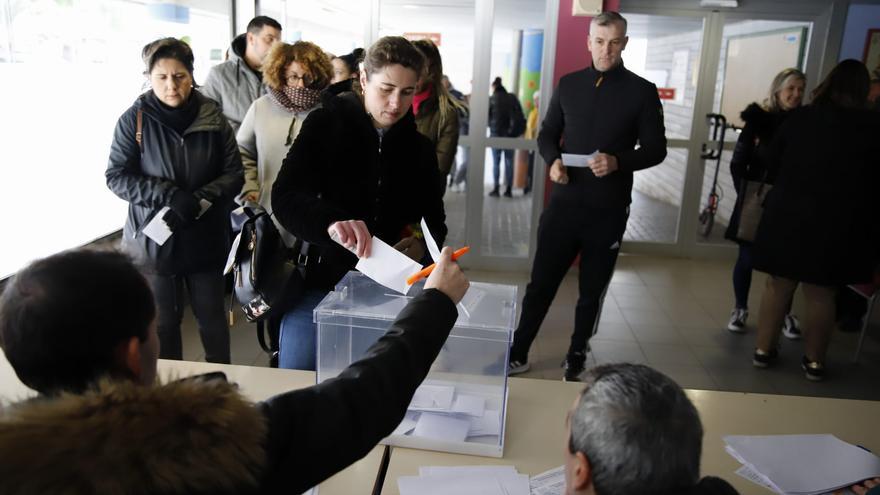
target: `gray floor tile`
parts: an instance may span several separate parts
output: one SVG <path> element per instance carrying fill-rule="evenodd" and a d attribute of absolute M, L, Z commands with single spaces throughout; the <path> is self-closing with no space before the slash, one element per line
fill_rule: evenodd
<path fill-rule="evenodd" d="M 676 364 L 690 366 L 702 366 L 694 353 L 689 346 L 683 345 L 659 344 L 640 343 L 641 348 L 646 358 L 649 365 Z"/>
<path fill-rule="evenodd" d="M 672 344 L 684 346 L 687 345 L 683 337 L 680 335 L 675 327 L 667 326 L 639 325 L 630 325 L 631 330 L 637 341 L 641 344 Z"/>
<path fill-rule="evenodd" d="M 719 389 L 710 375 L 699 365 L 692 366 L 672 364 L 658 364 L 653 367 L 671 378 L 684 388 L 711 390 Z"/>

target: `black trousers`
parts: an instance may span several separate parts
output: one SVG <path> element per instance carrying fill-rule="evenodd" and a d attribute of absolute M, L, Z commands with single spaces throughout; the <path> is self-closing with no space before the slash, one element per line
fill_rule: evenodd
<path fill-rule="evenodd" d="M 182 356 L 181 322 L 184 310 L 184 289 L 188 290 L 189 301 L 198 324 L 201 339 L 205 352 L 206 361 L 217 363 L 230 363 L 230 334 L 225 312 L 224 295 L 224 279 L 219 269 L 214 271 L 185 275 L 169 275 L 145 274 L 152 288 L 156 302 L 158 323 L 157 330 L 160 341 L 160 358 L 181 360 Z"/>
<path fill-rule="evenodd" d="M 568 353 L 586 352 L 589 338 L 595 333 L 598 314 L 614 269 L 629 213 L 629 206 L 612 209 L 598 209 L 557 201 L 552 201 L 541 217 L 538 230 L 537 248 L 530 281 L 526 288 L 519 325 L 514 335 L 514 343 L 511 350 L 511 360 L 526 361 L 530 347 L 536 336 L 562 280 L 578 254 L 580 255 L 579 270 L 579 295 L 575 312 L 575 325 Z"/>

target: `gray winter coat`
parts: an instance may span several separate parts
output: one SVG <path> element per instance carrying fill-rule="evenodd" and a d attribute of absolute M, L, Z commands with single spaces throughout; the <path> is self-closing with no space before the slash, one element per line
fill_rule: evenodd
<path fill-rule="evenodd" d="M 212 67 L 203 85 L 199 88 L 202 93 L 218 102 L 222 108 L 223 115 L 227 118 L 232 127 L 234 132 L 237 132 L 251 104 L 266 92 L 259 75 L 249 67 L 243 57 L 246 49 L 246 35 L 242 34 L 236 37 L 231 44 L 227 61 Z"/>
<path fill-rule="evenodd" d="M 163 274 L 187 274 L 222 269 L 229 249 L 230 233 L 228 214 L 234 198 L 243 185 L 243 169 L 234 133 L 215 102 L 194 91 L 191 97 L 200 99 L 197 117 L 182 135 L 160 121 L 147 96 L 149 92 L 141 95 L 117 122 L 105 177 L 110 190 L 129 203 L 128 216 L 124 229 L 123 248 L 148 270 Z M 213 204 L 200 218 L 178 229 L 161 247 L 140 232 L 158 211 L 169 204 L 174 193 L 179 190 L 190 192 L 197 198 L 209 201 Z M 143 152 L 135 140 L 137 111 L 143 110 L 142 136 Z"/>

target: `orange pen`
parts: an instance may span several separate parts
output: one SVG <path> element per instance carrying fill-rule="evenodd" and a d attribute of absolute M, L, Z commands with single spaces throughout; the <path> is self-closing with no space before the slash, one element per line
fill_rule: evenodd
<path fill-rule="evenodd" d="M 436 266 L 436 263 L 432 263 L 432 264 L 424 268 L 418 272 L 408 278 L 406 281 L 408 285 L 411 285 L 422 278 L 428 277 L 432 272 Z M 454 261 L 469 251 L 469 246 L 465 246 L 453 252 L 451 259 Z"/>

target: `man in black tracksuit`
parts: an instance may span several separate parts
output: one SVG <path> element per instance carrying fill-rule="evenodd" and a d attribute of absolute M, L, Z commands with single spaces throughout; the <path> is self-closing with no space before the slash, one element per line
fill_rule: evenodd
<path fill-rule="evenodd" d="M 560 79 L 538 137 L 539 150 L 545 162 L 551 164 L 550 177 L 555 183 L 549 203 L 540 220 L 537 249 L 529 283 L 523 301 L 522 314 L 511 351 L 509 374 L 521 373 L 528 369 L 528 352 L 559 286 L 568 269 L 579 253 L 579 297 L 576 308 L 575 326 L 566 360 L 565 381 L 576 381 L 583 370 L 589 338 L 596 332 L 597 316 L 618 255 L 628 216 L 634 172 L 660 163 L 666 157 L 666 143 L 662 109 L 655 85 L 629 71 L 623 66 L 621 55 L 627 41 L 625 19 L 615 12 L 606 12 L 593 19 L 588 44 L 593 60 L 592 67 L 566 75 Z M 585 168 L 566 167 L 561 158 L 562 153 L 589 154 L 597 152 Z"/>

